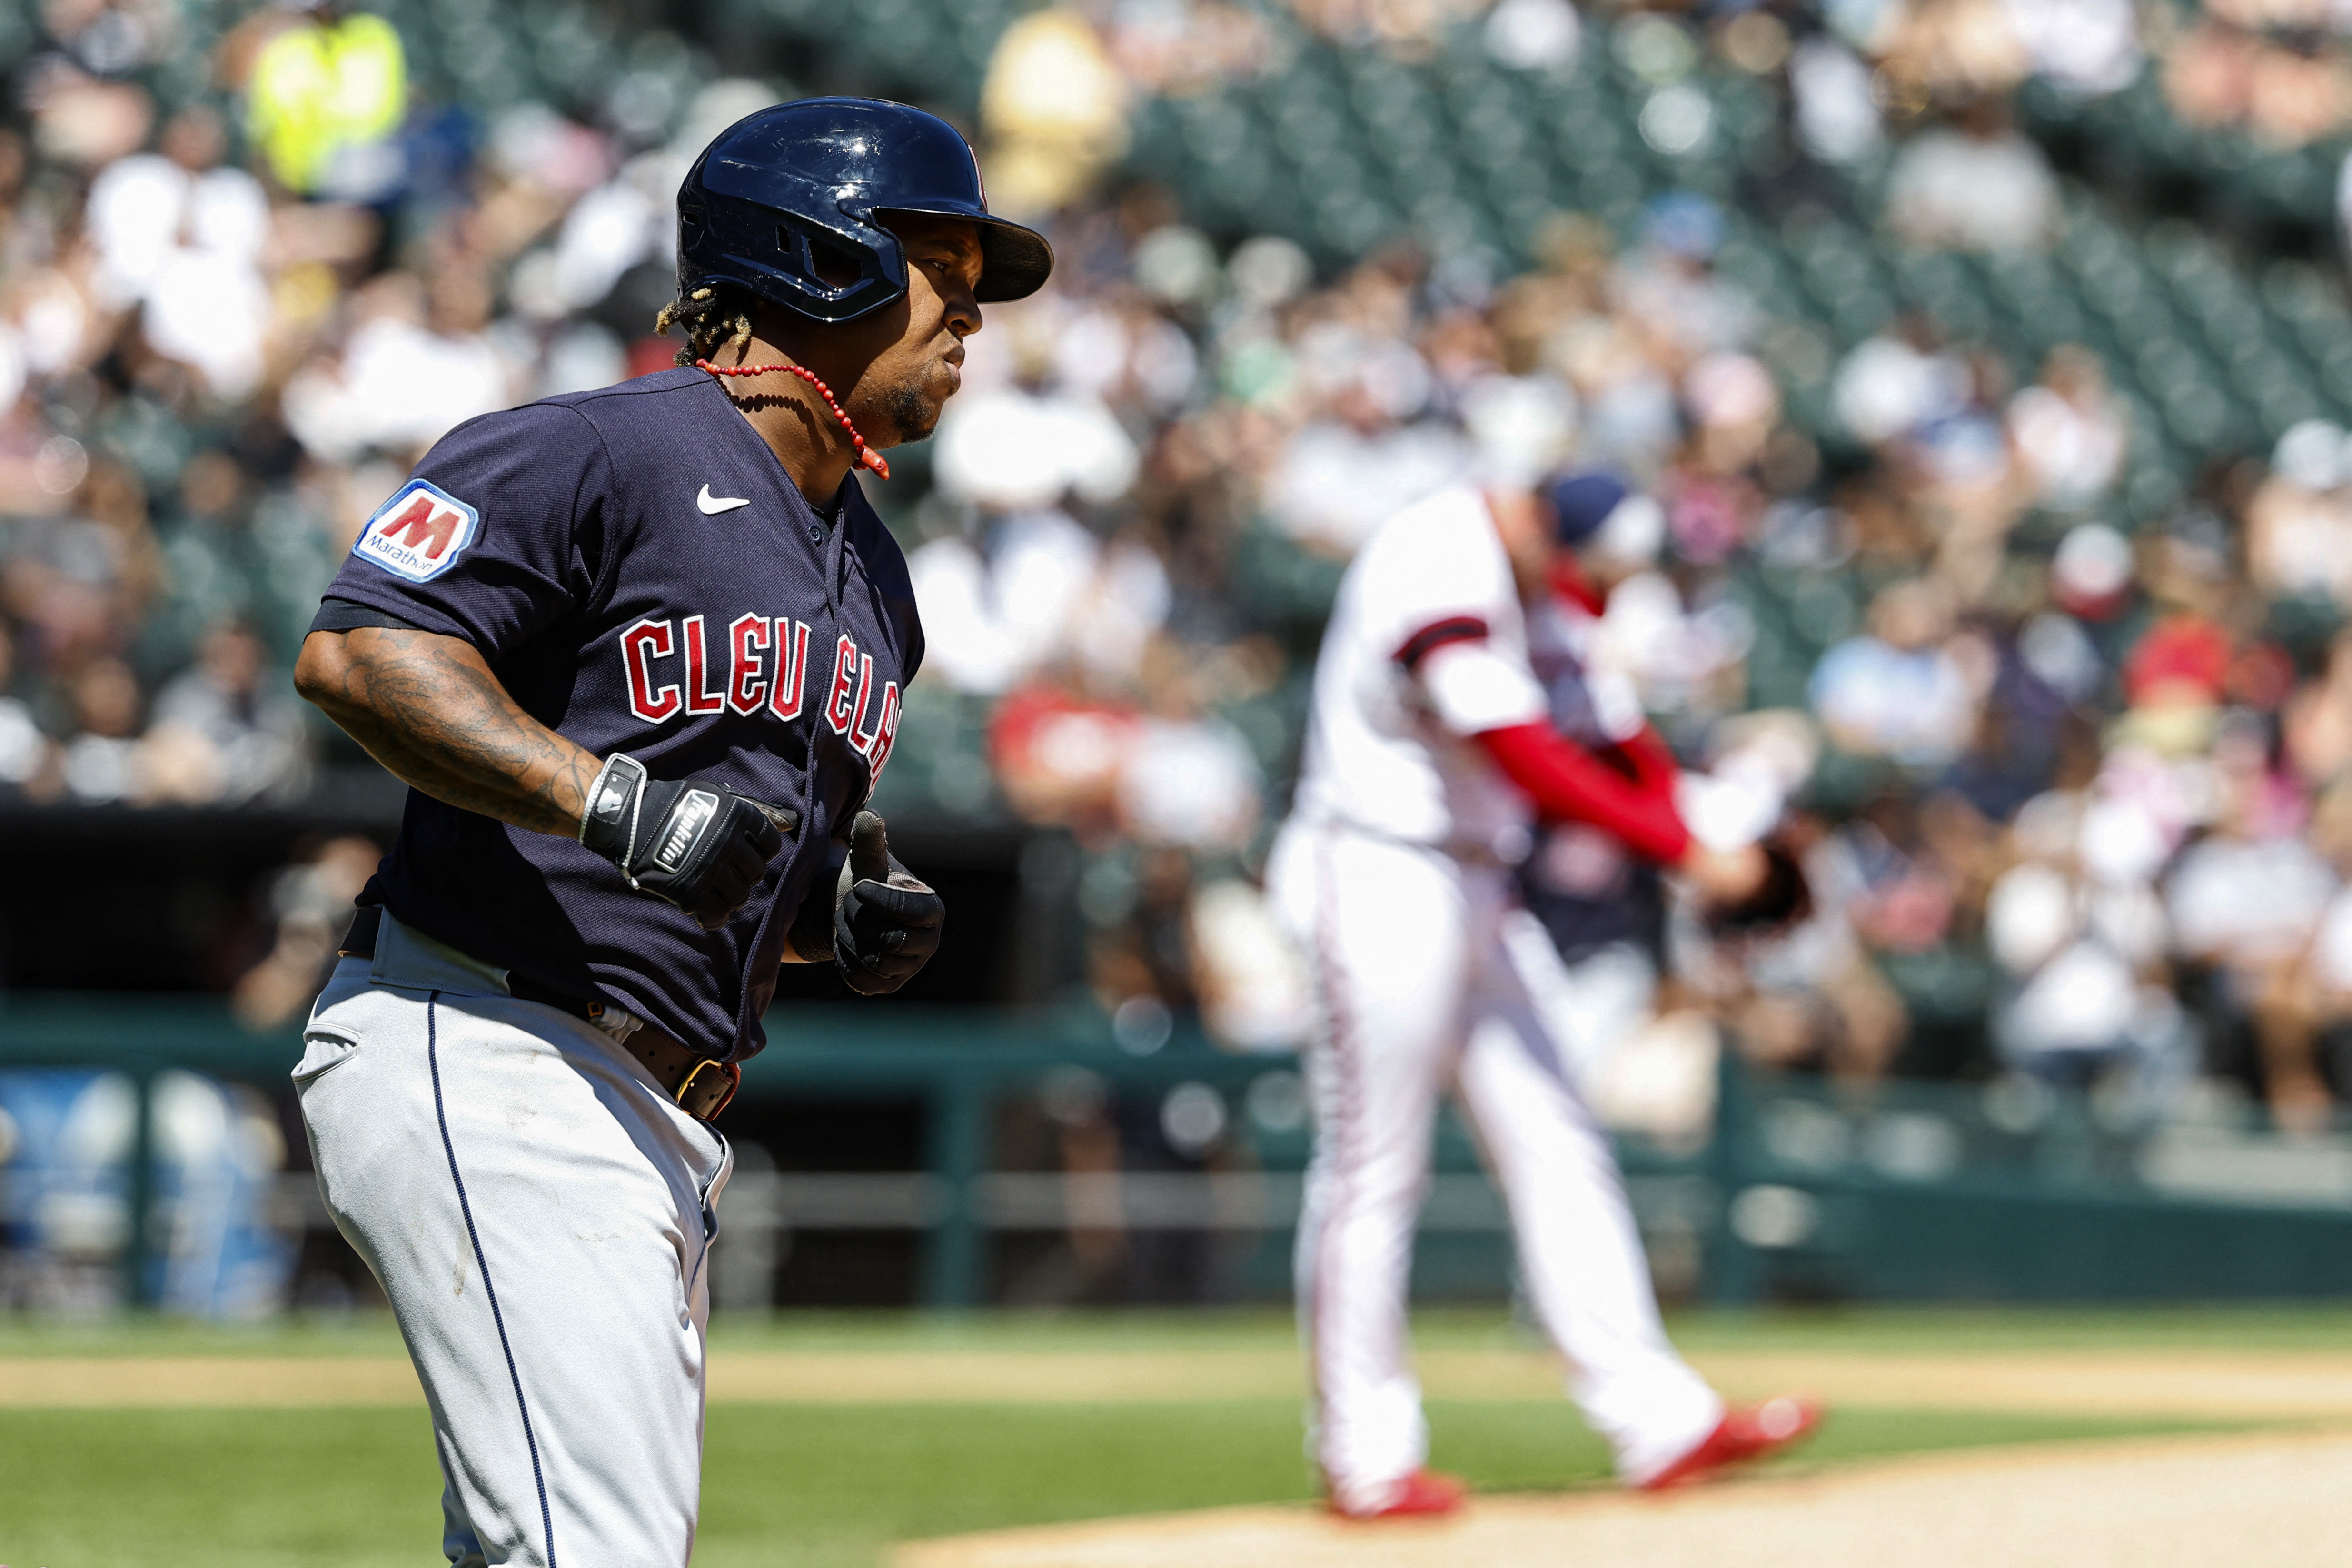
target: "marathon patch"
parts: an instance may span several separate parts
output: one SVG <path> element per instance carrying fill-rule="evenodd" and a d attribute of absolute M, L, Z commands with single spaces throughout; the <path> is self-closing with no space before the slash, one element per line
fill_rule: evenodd
<path fill-rule="evenodd" d="M 353 548 L 354 552 L 394 574 L 416 583 L 430 581 L 453 566 L 479 533 L 479 516 L 477 510 L 425 480 L 412 478 L 369 519 Z"/>

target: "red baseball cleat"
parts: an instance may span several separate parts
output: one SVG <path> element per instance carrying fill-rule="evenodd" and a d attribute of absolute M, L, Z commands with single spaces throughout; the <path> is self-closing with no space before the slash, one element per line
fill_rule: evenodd
<path fill-rule="evenodd" d="M 1425 1469 L 1418 1469 L 1391 1485 L 1384 1500 L 1374 1506 L 1351 1507 L 1343 1503 L 1336 1492 L 1327 1494 L 1327 1509 L 1343 1518 L 1360 1521 L 1449 1514 L 1460 1507 L 1468 1492 L 1465 1484 L 1455 1477 Z"/>
<path fill-rule="evenodd" d="M 1727 1468 L 1758 1460 L 1798 1442 L 1813 1431 L 1822 1416 L 1818 1403 L 1791 1396 L 1779 1396 L 1757 1405 L 1730 1409 L 1707 1436 L 1653 1477 L 1639 1484 L 1638 1489 L 1654 1491 L 1690 1482 Z"/>

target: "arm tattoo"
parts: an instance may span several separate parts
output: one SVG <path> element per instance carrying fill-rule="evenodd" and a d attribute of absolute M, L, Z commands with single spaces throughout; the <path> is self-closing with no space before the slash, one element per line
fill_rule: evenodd
<path fill-rule="evenodd" d="M 461 638 L 399 628 L 362 627 L 342 634 L 343 655 L 330 683 L 311 685 L 306 693 L 374 758 L 410 785 L 451 805 L 535 831 L 576 838 L 588 792 L 602 759 L 533 720 L 507 693 L 478 650 Z"/>

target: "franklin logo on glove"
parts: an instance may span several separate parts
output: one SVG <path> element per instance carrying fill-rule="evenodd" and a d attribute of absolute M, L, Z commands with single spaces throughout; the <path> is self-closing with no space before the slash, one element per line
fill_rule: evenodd
<path fill-rule="evenodd" d="M 590 792 L 580 843 L 615 864 L 633 888 L 656 894 L 685 910 L 706 930 L 716 931 L 746 902 L 764 877 L 797 816 L 727 791 L 653 779 L 635 758 L 617 752 L 609 757 Z"/>
<path fill-rule="evenodd" d="M 675 872 L 696 837 L 718 807 L 718 797 L 696 790 L 688 793 L 673 815 L 670 828 L 655 859 L 663 869 Z"/>

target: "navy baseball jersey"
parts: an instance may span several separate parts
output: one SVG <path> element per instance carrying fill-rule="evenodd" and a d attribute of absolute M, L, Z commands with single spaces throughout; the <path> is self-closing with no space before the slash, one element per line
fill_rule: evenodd
<path fill-rule="evenodd" d="M 836 518 L 819 514 L 712 376 L 680 368 L 471 420 L 444 437 L 362 531 L 317 624 L 339 626 L 337 599 L 472 643 L 523 710 L 599 756 L 626 751 L 658 778 L 702 777 L 799 816 L 799 825 L 745 906 L 720 931 L 705 932 L 680 909 L 629 887 L 613 864 L 572 840 L 520 829 L 410 791 L 400 831 L 370 890 L 401 921 L 482 961 L 574 995 L 611 999 L 705 1052 L 738 1060 L 758 1051 L 790 921 L 887 763 L 923 643 L 904 557 L 854 480 L 845 480 Z"/>

